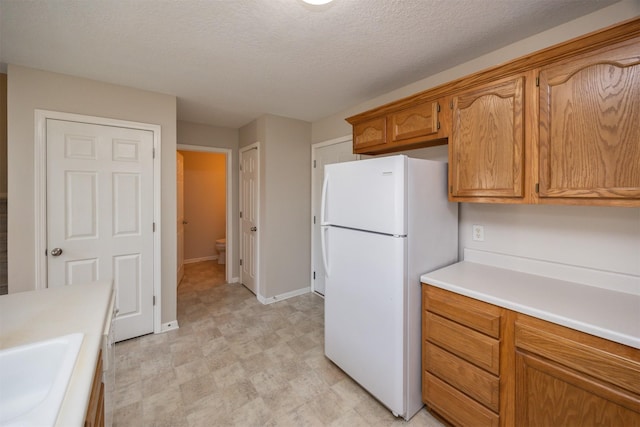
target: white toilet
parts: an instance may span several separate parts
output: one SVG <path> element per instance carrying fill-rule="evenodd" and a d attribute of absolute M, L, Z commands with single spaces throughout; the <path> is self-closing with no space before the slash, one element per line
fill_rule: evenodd
<path fill-rule="evenodd" d="M 216 239 L 215 247 L 218 253 L 218 264 L 225 264 L 226 260 L 226 238 Z"/>

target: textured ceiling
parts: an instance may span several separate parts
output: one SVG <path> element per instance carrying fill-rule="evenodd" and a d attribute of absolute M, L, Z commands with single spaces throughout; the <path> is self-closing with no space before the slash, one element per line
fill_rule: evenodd
<path fill-rule="evenodd" d="M 99 80 L 178 96 L 178 119 L 226 127 L 237 128 L 266 113 L 311 121 L 320 119 L 483 54 L 611 4 L 618 0 L 336 0 L 328 6 L 313 7 L 296 0 L 100 0 L 0 0 L 0 62 L 20 65 Z"/>

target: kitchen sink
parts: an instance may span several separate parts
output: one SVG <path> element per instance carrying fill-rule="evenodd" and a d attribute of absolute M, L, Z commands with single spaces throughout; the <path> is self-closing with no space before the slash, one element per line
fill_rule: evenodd
<path fill-rule="evenodd" d="M 0 425 L 4 427 L 15 426 L 50 426 L 54 425 L 79 353 L 83 338 L 83 333 L 75 333 L 25 345 L 5 349 L 0 351 Z"/>

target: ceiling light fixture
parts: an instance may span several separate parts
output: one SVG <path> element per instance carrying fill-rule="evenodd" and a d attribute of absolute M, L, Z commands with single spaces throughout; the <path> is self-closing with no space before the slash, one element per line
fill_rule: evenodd
<path fill-rule="evenodd" d="M 320 5 L 324 5 L 329 3 L 334 0 L 301 0 L 304 2 L 311 5 L 316 5 L 316 6 Z"/>

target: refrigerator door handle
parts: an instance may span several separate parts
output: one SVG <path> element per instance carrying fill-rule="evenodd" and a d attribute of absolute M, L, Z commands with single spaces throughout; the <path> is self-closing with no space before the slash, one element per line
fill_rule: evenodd
<path fill-rule="evenodd" d="M 328 227 L 326 226 L 321 226 L 321 232 L 320 236 L 321 244 L 321 251 L 322 259 L 326 277 L 330 277 L 330 273 L 326 250 L 327 248 L 326 243 L 326 239 L 325 235 L 328 231 Z"/>
<path fill-rule="evenodd" d="M 328 188 L 329 176 L 328 174 L 325 174 L 322 190 L 321 197 L 321 204 L 320 221 L 320 225 L 326 225 L 325 217 L 326 209 L 326 200 L 327 192 Z"/>

